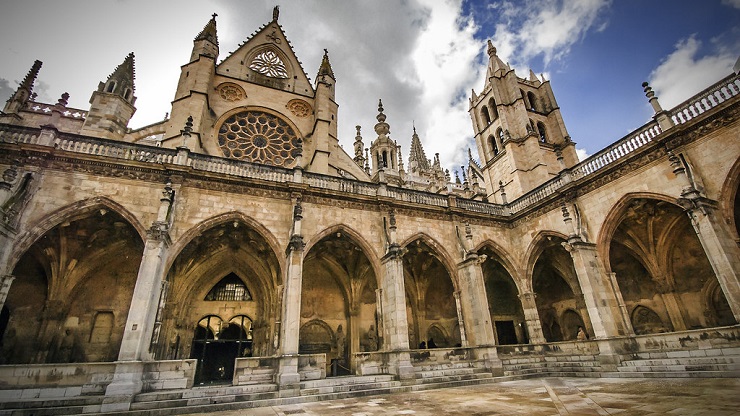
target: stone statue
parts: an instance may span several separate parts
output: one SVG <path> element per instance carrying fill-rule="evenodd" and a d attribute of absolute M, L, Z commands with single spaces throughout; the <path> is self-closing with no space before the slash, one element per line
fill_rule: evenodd
<path fill-rule="evenodd" d="M 378 341 L 377 336 L 374 325 L 372 324 L 371 324 L 368 331 L 366 335 L 367 339 L 367 345 L 368 351 L 377 351 L 378 347 Z"/>
<path fill-rule="evenodd" d="M 60 343 L 57 355 L 58 355 L 58 362 L 64 363 L 68 363 L 73 361 L 73 352 L 75 344 L 75 338 L 72 330 L 68 328 L 65 330 L 65 334 Z"/>
<path fill-rule="evenodd" d="M 582 327 L 579 326 L 578 329 L 576 339 L 580 341 L 582 341 L 588 339 L 588 337 Z"/>
<path fill-rule="evenodd" d="M 336 346 L 337 356 L 340 360 L 344 357 L 345 347 L 345 334 L 344 336 L 342 325 L 340 324 L 337 329 L 336 338 Z"/>

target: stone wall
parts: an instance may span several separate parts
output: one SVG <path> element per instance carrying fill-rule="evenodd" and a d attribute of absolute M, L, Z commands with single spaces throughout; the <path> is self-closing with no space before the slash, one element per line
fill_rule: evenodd
<path fill-rule="evenodd" d="M 102 395 L 108 385 L 112 382 L 115 369 L 115 363 L 76 363 L 74 364 L 47 364 L 25 365 L 10 365 L 0 366 L 0 400 L 17 400 L 41 398 L 63 398 L 90 395 Z"/>

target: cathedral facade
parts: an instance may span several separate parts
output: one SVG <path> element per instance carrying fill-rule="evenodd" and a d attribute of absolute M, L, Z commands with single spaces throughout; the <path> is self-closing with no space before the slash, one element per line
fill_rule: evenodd
<path fill-rule="evenodd" d="M 338 376 L 380 377 L 405 386 L 420 385 L 437 370 L 485 373 L 491 378 L 524 375 L 520 362 L 539 362 L 539 374 L 553 374 L 557 363 L 589 358 L 571 371 L 590 376 L 619 375 L 631 361 L 674 352 L 679 357 L 740 356 L 740 139 L 740 78 L 733 73 L 674 109 L 664 111 L 647 83 L 643 89 L 656 114 L 653 120 L 584 161 L 579 161 L 549 82 L 531 73 L 523 78 L 500 59 L 489 41 L 486 85 L 470 96 L 470 113 L 477 149 L 459 178 L 452 178 L 436 155 L 429 159 L 415 130 L 407 160 L 390 134 L 382 102 L 368 147 L 358 125 L 352 155 L 339 146 L 335 77 L 327 51 L 312 84 L 280 26 L 276 8 L 273 18 L 220 63 L 215 15 L 195 37 L 191 56 L 183 66 L 169 119 L 135 130 L 127 126 L 136 109 L 134 55 L 130 54 L 91 95 L 89 110 L 69 108 L 63 95 L 55 105 L 36 102 L 32 86 L 43 64 L 37 60 L 0 115 L 0 279 L 1 399 L 9 404 L 35 400 L 43 408 L 43 397 L 89 398 L 87 412 L 135 410 L 143 395 L 165 391 L 186 392 L 194 386 L 263 386 L 276 397 L 301 396 L 308 385 Z M 738 377 L 738 366 L 713 370 Z"/>

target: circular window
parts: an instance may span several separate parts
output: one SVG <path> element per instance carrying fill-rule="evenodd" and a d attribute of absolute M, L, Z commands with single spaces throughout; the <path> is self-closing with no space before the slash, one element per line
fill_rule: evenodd
<path fill-rule="evenodd" d="M 297 156 L 301 151 L 301 140 L 284 120 L 274 115 L 258 111 L 244 111 L 231 116 L 223 122 L 218 133 L 218 143 L 225 156 L 252 162 L 278 166 L 288 166 L 292 164 Z"/>

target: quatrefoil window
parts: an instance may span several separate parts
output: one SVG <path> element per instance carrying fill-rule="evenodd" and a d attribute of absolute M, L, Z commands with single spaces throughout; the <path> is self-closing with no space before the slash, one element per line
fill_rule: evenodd
<path fill-rule="evenodd" d="M 274 115 L 258 111 L 245 111 L 233 115 L 226 119 L 218 130 L 218 143 L 225 156 L 252 162 L 278 166 L 290 166 L 301 151 L 301 140 L 284 120 Z"/>
<path fill-rule="evenodd" d="M 287 79 L 288 75 L 285 64 L 275 52 L 271 50 L 266 50 L 256 56 L 250 64 L 249 68 L 261 74 L 269 77 Z"/>

